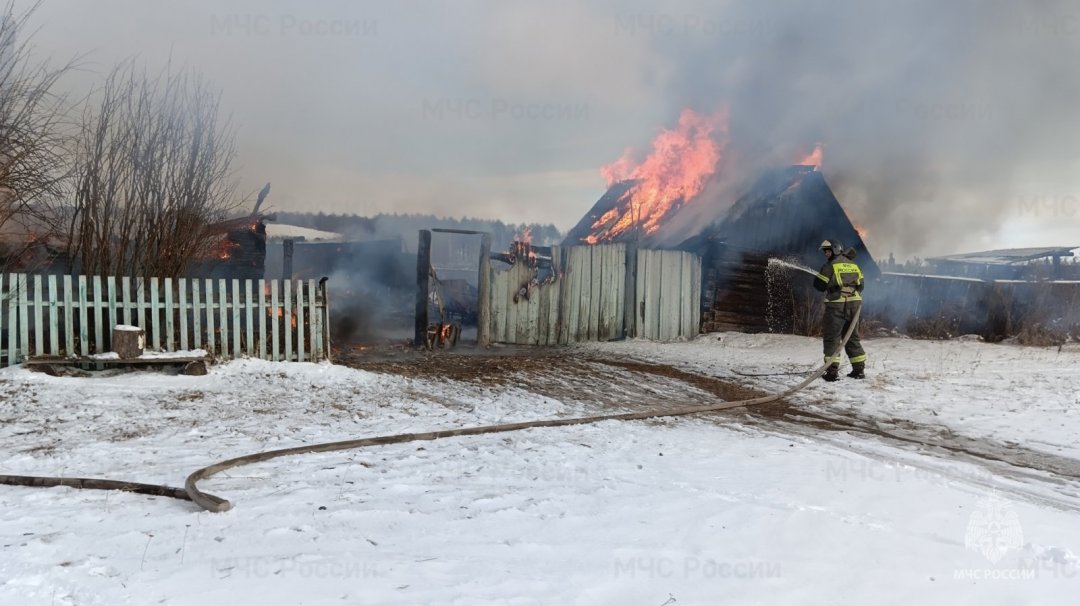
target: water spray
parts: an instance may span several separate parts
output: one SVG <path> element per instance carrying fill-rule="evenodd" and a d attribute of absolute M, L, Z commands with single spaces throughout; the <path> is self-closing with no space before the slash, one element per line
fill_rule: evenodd
<path fill-rule="evenodd" d="M 773 270 L 776 266 L 780 266 L 805 272 L 813 276 L 817 276 L 817 272 L 811 269 L 799 264 L 781 259 L 777 258 L 770 258 L 768 262 L 769 268 Z"/>

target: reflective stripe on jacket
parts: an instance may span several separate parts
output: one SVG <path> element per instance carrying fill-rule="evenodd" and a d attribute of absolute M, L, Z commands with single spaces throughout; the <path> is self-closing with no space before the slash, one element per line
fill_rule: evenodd
<path fill-rule="evenodd" d="M 862 301 L 861 293 L 864 285 L 864 277 L 859 266 L 846 257 L 842 256 L 837 256 L 823 266 L 815 279 L 815 289 L 825 292 L 825 299 L 827 303 L 855 301 Z"/>

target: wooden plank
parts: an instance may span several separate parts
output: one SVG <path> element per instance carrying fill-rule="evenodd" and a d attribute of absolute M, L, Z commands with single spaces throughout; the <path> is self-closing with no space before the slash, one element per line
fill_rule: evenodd
<path fill-rule="evenodd" d="M 153 350 L 157 351 L 161 350 L 160 310 L 159 299 L 159 292 L 160 286 L 158 277 L 150 277 L 148 289 L 149 289 L 150 335 L 150 344 Z"/>
<path fill-rule="evenodd" d="M 293 332 L 291 323 L 294 303 L 292 289 L 292 279 L 282 281 L 283 288 L 282 299 L 283 306 L 282 321 L 284 347 L 283 360 L 288 361 L 293 361 Z"/>
<path fill-rule="evenodd" d="M 558 260 L 560 273 L 559 278 L 559 284 L 557 318 L 557 344 L 562 345 L 568 344 L 568 332 L 570 309 L 570 284 L 572 277 L 569 273 L 569 254 L 571 247 L 559 248 Z"/>
<path fill-rule="evenodd" d="M 608 267 L 605 271 L 608 287 L 608 292 L 606 308 L 607 329 L 603 339 L 608 340 L 616 339 L 622 336 L 623 330 L 623 290 L 625 283 L 625 244 L 615 244 L 609 256 Z"/>
<path fill-rule="evenodd" d="M 701 314 L 702 304 L 701 297 L 702 275 L 702 261 L 701 257 L 693 254 L 690 280 L 692 285 L 691 300 L 690 304 L 691 306 L 690 333 L 688 337 L 692 339 L 699 334 L 701 325 Z"/>
<path fill-rule="evenodd" d="M 145 299 L 146 295 L 145 280 L 140 277 L 135 277 L 135 286 L 136 320 L 133 325 L 146 329 L 147 327 L 147 319 L 145 309 Z"/>
<path fill-rule="evenodd" d="M 310 330 L 305 330 L 304 315 L 304 310 L 305 300 L 304 295 L 305 285 L 302 280 L 297 282 L 296 297 L 296 323 L 297 339 L 296 344 L 297 362 L 305 362 L 305 340 L 306 334 L 312 334 Z M 311 328 L 315 328 L 315 322 L 311 321 Z M 314 315 L 310 318 L 314 321 Z"/>
<path fill-rule="evenodd" d="M 59 300 L 60 295 L 58 289 L 56 275 L 48 275 L 49 331 L 49 353 L 52 355 L 60 355 L 59 340 L 59 336 L 61 331 L 58 312 Z M 0 294 L 4 290 L 0 288 Z"/>
<path fill-rule="evenodd" d="M 166 278 L 164 281 L 164 322 L 165 346 L 167 351 L 176 351 L 175 320 L 175 314 L 173 296 L 173 278 Z"/>
<path fill-rule="evenodd" d="M 42 297 L 43 293 L 42 284 L 42 277 L 39 275 L 34 275 L 33 293 L 34 297 L 33 305 L 34 327 L 34 345 L 31 355 L 40 355 L 47 352 L 44 343 L 43 312 L 42 305 Z"/>
<path fill-rule="evenodd" d="M 222 358 L 230 358 L 228 323 L 229 316 L 228 303 L 228 294 L 227 281 L 222 277 L 218 282 L 217 297 L 220 322 L 218 334 L 220 345 L 220 354 Z"/>
<path fill-rule="evenodd" d="M 107 351 L 105 337 L 105 332 L 112 332 L 104 329 L 106 314 L 106 306 L 102 284 L 101 276 L 97 275 L 91 277 L 91 283 L 93 294 L 93 300 L 91 309 L 92 321 L 94 328 L 94 353 L 99 353 Z"/>
<path fill-rule="evenodd" d="M 187 278 L 178 278 L 177 300 L 179 329 L 179 348 L 183 351 L 187 351 L 189 347 L 189 341 L 188 330 L 189 326 L 188 317 L 190 306 L 188 296 L 188 282 Z"/>
<path fill-rule="evenodd" d="M 309 292 L 314 293 L 309 299 L 309 311 L 314 321 L 312 356 L 313 361 L 329 360 L 329 350 L 330 346 L 328 330 L 329 314 L 329 304 L 326 293 L 319 291 L 314 280 L 308 280 Z"/>
<path fill-rule="evenodd" d="M 659 340 L 659 310 L 660 288 L 660 276 L 662 272 L 657 251 L 647 250 L 642 252 L 647 267 L 647 271 L 642 299 L 643 337 L 650 340 Z"/>
<path fill-rule="evenodd" d="M 308 326 L 307 343 L 304 344 L 305 352 L 305 358 L 309 361 L 319 361 L 326 352 L 322 349 L 325 345 L 322 320 L 325 309 L 322 305 L 318 288 L 314 280 L 297 280 L 297 296 L 304 298 L 298 299 L 296 311 L 297 315 L 297 331 L 298 339 L 305 339 L 305 330 L 300 321 L 306 314 Z M 305 306 L 304 315 L 300 315 L 300 305 Z M 307 294 L 300 294 L 301 290 L 305 290 Z M 297 356 L 299 360 L 299 350 Z"/>
<path fill-rule="evenodd" d="M 560 247 L 556 245 L 551 247 L 551 254 L 553 275 L 553 279 L 547 287 L 548 313 L 546 322 L 547 326 L 547 332 L 544 338 L 543 345 L 556 345 L 558 342 L 558 324 L 559 292 L 561 288 L 561 281 L 559 278 L 559 264 L 561 252 Z"/>
<path fill-rule="evenodd" d="M 675 337 L 679 339 L 684 339 L 690 337 L 690 329 L 689 327 L 691 318 L 690 309 L 690 301 L 692 297 L 692 285 L 690 280 L 691 272 L 691 254 L 684 252 L 679 252 L 680 276 L 680 288 L 679 301 L 678 305 L 679 309 L 678 313 L 679 319 Z"/>
<path fill-rule="evenodd" d="M 4 323 L 3 310 L 5 306 L 9 305 L 9 296 L 7 292 L 4 288 L 5 280 L 5 275 L 0 271 L 0 341 L 3 341 L 3 331 Z M 0 358 L 0 366 L 6 366 L 10 363 L 4 358 Z M 5 351 L 0 345 L 0 354 L 6 351 L 10 351 L 10 347 Z"/>
<path fill-rule="evenodd" d="M 664 271 L 662 279 L 661 310 L 661 317 L 663 318 L 662 339 L 668 341 L 674 340 L 678 335 L 680 319 L 680 312 L 683 300 L 682 293 L 682 251 L 661 251 L 664 267 Z"/>
<path fill-rule="evenodd" d="M 7 365 L 12 366 L 16 365 L 17 347 L 18 342 L 17 335 L 17 328 L 18 328 L 16 300 L 17 294 L 15 287 L 16 281 L 15 274 L 8 274 L 7 285 L 7 291 L 0 291 L 4 296 L 4 301 L 8 307 L 8 314 Z"/>
<path fill-rule="evenodd" d="M 590 283 L 590 321 L 589 332 L 591 341 L 601 341 L 601 325 L 603 321 L 602 315 L 604 306 L 606 278 L 605 274 L 607 258 L 610 250 L 609 245 L 592 246 L 592 273 Z"/>
<path fill-rule="evenodd" d="M 74 311 L 72 303 L 72 297 L 74 289 L 71 275 L 65 275 L 62 280 L 63 286 L 63 301 L 65 336 L 65 341 L 64 354 L 70 356 L 75 354 L 75 340 L 74 317 Z"/>
<path fill-rule="evenodd" d="M 419 230 L 416 282 L 417 286 L 415 302 L 414 335 L 414 347 L 420 347 L 424 345 L 429 321 L 428 314 L 430 293 L 431 253 L 431 230 Z"/>
<path fill-rule="evenodd" d="M 121 308 L 123 320 L 122 321 L 123 324 L 134 325 L 133 313 L 131 305 L 133 300 L 131 296 L 131 282 L 129 277 L 123 276 L 121 279 Z M 68 289 L 65 282 L 65 290 Z"/>
<path fill-rule="evenodd" d="M 515 263 L 506 272 L 505 292 L 506 300 L 506 334 L 504 342 L 509 343 L 516 343 L 517 337 L 518 308 L 515 300 L 518 289 L 519 264 Z"/>
<path fill-rule="evenodd" d="M 245 279 L 245 284 L 244 288 L 245 294 L 245 347 L 245 353 L 251 357 L 255 357 L 257 353 L 254 329 L 254 319 L 256 307 L 253 290 L 253 281 L 250 279 Z"/>
<path fill-rule="evenodd" d="M 624 270 L 622 307 L 623 329 L 621 335 L 627 338 L 635 338 L 636 317 L 635 304 L 637 293 L 637 262 L 638 256 L 636 244 L 627 244 L 624 253 Z"/>
<path fill-rule="evenodd" d="M 527 340 L 526 342 L 531 345 L 537 345 L 540 341 L 539 333 L 540 327 L 539 321 L 542 296 L 541 287 L 539 284 L 532 284 L 537 274 L 533 268 L 527 269 L 525 279 L 530 286 L 527 303 L 527 322 L 526 326 Z"/>
<path fill-rule="evenodd" d="M 44 364 L 55 365 L 93 364 L 106 365 L 138 365 L 171 364 L 185 363 L 195 361 L 208 361 L 210 356 L 179 356 L 142 358 L 115 358 L 99 359 L 92 356 L 70 358 L 66 357 L 42 357 L 26 360 L 27 365 L 40 365 Z"/>
<path fill-rule="evenodd" d="M 587 337 L 588 341 L 597 341 L 599 337 L 599 331 L 602 297 L 604 261 L 606 245 L 589 247 L 590 255 L 588 280 L 589 298 Z"/>
<path fill-rule="evenodd" d="M 478 314 L 477 318 L 478 330 L 477 341 L 479 346 L 486 347 L 491 343 L 492 336 L 491 305 L 491 271 L 490 254 L 492 235 L 486 232 L 481 235 L 481 241 L 478 274 Z"/>
<path fill-rule="evenodd" d="M 325 281 L 322 281 L 323 313 L 319 323 L 322 328 L 322 336 L 323 352 L 326 356 L 325 361 L 332 362 L 330 359 L 330 344 L 330 300 L 329 289 Z"/>
<path fill-rule="evenodd" d="M 547 341 L 550 299 L 549 295 L 552 285 L 541 283 L 537 288 L 536 294 L 538 309 L 536 320 L 535 337 L 534 345 L 546 345 Z"/>
<path fill-rule="evenodd" d="M 200 279 L 192 279 L 191 284 L 192 333 L 192 347 L 195 349 L 201 349 L 203 344 L 202 317 L 202 312 L 203 308 L 200 290 Z"/>
<path fill-rule="evenodd" d="M 240 358 L 242 352 L 241 333 L 241 326 L 242 308 L 240 294 L 240 279 L 232 279 L 232 299 L 231 303 L 232 319 L 232 339 L 233 359 Z"/>
<path fill-rule="evenodd" d="M 604 270 L 604 276 L 607 287 L 604 299 L 604 329 L 601 339 L 606 341 L 618 338 L 622 331 L 622 318 L 620 312 L 621 308 L 622 290 L 621 286 L 624 280 L 625 266 L 625 246 L 621 244 L 613 244 L 608 254 L 607 265 Z"/>
<path fill-rule="evenodd" d="M 515 282 L 519 296 L 515 308 L 517 314 L 515 343 L 526 345 L 529 343 L 529 315 L 530 311 L 528 290 L 531 277 L 531 270 L 524 261 L 517 263 L 517 278 Z"/>
<path fill-rule="evenodd" d="M 636 266 L 637 276 L 635 286 L 636 291 L 634 301 L 634 322 L 632 330 L 635 337 L 646 339 L 648 338 L 646 319 L 646 296 L 649 272 L 648 255 L 648 251 L 639 249 L 636 253 Z"/>
<path fill-rule="evenodd" d="M 266 304 L 266 283 L 265 279 L 259 279 L 257 283 L 257 292 L 259 300 L 258 307 L 258 357 L 263 360 L 267 359 L 266 336 L 267 309 Z"/>
<path fill-rule="evenodd" d="M 570 248 L 568 252 L 568 292 L 566 300 L 567 307 L 566 344 L 576 343 L 580 340 L 579 330 L 582 305 L 581 295 L 582 275 L 582 260 L 584 247 L 576 246 Z"/>
<path fill-rule="evenodd" d="M 26 274 L 18 274 L 18 288 L 19 295 L 18 299 L 20 336 L 19 347 L 20 354 L 19 361 L 27 359 L 30 351 L 29 322 L 28 280 L 29 276 Z"/>
<path fill-rule="evenodd" d="M 205 325 L 206 325 L 205 334 L 206 349 L 211 356 L 216 355 L 217 351 L 216 344 L 216 338 L 214 305 L 215 299 L 212 279 L 205 279 L 204 284 L 204 291 Z"/>
<path fill-rule="evenodd" d="M 278 299 L 278 288 L 279 282 L 276 280 L 270 282 L 271 292 L 271 360 L 276 361 L 280 361 L 279 327 L 280 321 Z"/>
<path fill-rule="evenodd" d="M 506 315 L 505 301 L 506 301 L 505 271 L 491 266 L 489 271 L 490 275 L 489 293 L 491 325 L 491 338 L 493 342 L 505 343 Z"/>

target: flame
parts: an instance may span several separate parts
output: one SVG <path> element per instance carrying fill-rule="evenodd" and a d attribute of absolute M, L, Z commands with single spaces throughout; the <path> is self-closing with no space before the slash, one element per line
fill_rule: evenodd
<path fill-rule="evenodd" d="M 857 223 L 854 223 L 854 227 L 857 233 L 861 239 L 865 242 L 867 238 L 868 234 L 868 230 L 863 226 Z"/>
<path fill-rule="evenodd" d="M 231 258 L 235 249 L 240 247 L 239 243 L 234 242 L 227 237 L 221 239 L 215 249 L 214 256 L 216 259 L 224 261 Z"/>
<path fill-rule="evenodd" d="M 621 181 L 634 180 L 634 185 L 623 194 L 616 205 L 593 224 L 593 233 L 585 238 L 586 243 L 591 244 L 614 238 L 637 227 L 647 235 L 655 232 L 669 213 L 692 201 L 698 196 L 717 169 L 728 142 L 728 111 L 724 109 L 712 115 L 702 115 L 688 109 L 683 111 L 675 128 L 662 131 L 652 143 L 652 150 L 644 160 L 637 164 L 631 150 L 627 150 L 621 158 L 601 169 L 601 173 L 607 180 L 609 186 Z"/>
<path fill-rule="evenodd" d="M 523 226 L 523 229 L 515 235 L 513 239 L 516 241 L 531 244 L 533 240 L 532 237 L 532 231 L 531 227 L 527 226 Z"/>
<path fill-rule="evenodd" d="M 795 165 L 808 166 L 812 166 L 814 170 L 820 170 L 823 162 L 823 146 L 821 143 L 817 143 L 811 153 L 796 162 Z"/>

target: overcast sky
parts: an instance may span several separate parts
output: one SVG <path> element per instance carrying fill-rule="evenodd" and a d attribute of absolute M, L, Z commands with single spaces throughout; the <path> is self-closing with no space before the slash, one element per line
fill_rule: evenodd
<path fill-rule="evenodd" d="M 469 2 L 262 1 L 46 0 L 34 18 L 37 51 L 61 59 L 85 53 L 85 72 L 68 81 L 72 88 L 85 88 L 119 60 L 137 55 L 152 67 L 172 61 L 199 69 L 221 88 L 238 133 L 240 178 L 249 192 L 272 180 L 271 203 L 276 209 L 366 213 L 401 211 L 545 222 L 568 229 L 606 189 L 598 168 L 618 158 L 626 147 L 645 147 L 659 128 L 673 124 L 684 106 L 707 112 L 730 107 L 733 149 L 747 158 L 747 170 L 794 159 L 796 151 L 821 140 L 826 146 L 824 172 L 850 214 L 870 230 L 869 249 L 880 256 L 957 252 L 999 246 L 1080 244 L 1080 9 L 1065 0 L 1033 3 L 957 0 L 953 2 L 856 0 L 708 2 Z"/>

